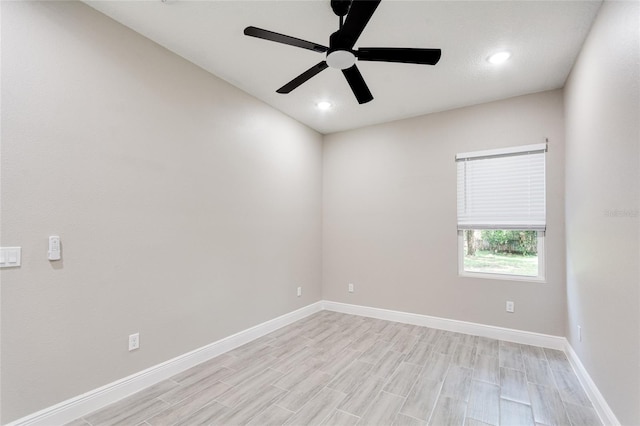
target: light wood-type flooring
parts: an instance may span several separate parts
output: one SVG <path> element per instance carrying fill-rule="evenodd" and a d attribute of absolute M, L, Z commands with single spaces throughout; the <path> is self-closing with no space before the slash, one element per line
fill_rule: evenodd
<path fill-rule="evenodd" d="M 601 423 L 563 352 L 417 326 L 326 311 L 322 311 L 186 371 L 136 394 L 75 421 L 71 425 L 251 425 L 470 425 L 595 425 Z"/>

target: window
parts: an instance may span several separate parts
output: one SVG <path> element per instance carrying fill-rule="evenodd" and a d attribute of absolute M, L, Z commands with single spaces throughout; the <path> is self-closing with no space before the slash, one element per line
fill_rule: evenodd
<path fill-rule="evenodd" d="M 459 264 L 460 275 L 529 280 L 544 280 L 544 236 L 546 228 L 545 160 L 546 144 L 539 144 L 503 149 L 465 153 L 456 155 L 457 171 L 457 189 Z"/>

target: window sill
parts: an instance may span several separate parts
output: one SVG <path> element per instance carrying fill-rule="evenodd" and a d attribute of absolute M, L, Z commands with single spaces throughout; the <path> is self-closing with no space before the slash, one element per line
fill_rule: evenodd
<path fill-rule="evenodd" d="M 464 278 L 475 278 L 488 279 L 510 281 L 530 282 L 541 283 L 546 283 L 545 277 L 521 276 L 516 275 L 500 274 L 485 273 L 471 272 L 459 272 L 457 276 Z"/>

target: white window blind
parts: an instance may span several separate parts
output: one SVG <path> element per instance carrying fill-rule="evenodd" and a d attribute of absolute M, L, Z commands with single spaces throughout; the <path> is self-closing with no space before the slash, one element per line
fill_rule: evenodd
<path fill-rule="evenodd" d="M 516 229 L 545 231 L 546 225 L 545 186 L 545 160 L 546 144 L 538 144 L 499 150 L 481 151 L 456 155 L 457 169 L 457 191 L 458 229 Z"/>

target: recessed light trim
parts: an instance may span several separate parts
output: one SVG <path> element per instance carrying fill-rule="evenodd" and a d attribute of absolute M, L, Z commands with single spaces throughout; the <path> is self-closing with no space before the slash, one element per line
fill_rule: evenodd
<path fill-rule="evenodd" d="M 507 51 L 500 51 L 490 55 L 487 59 L 488 62 L 492 64 L 501 64 L 505 62 L 510 59 L 511 56 L 511 52 Z"/>
<path fill-rule="evenodd" d="M 331 108 L 332 106 L 331 102 L 327 101 L 321 101 L 317 103 L 316 104 L 317 108 L 321 110 L 327 110 Z"/>

